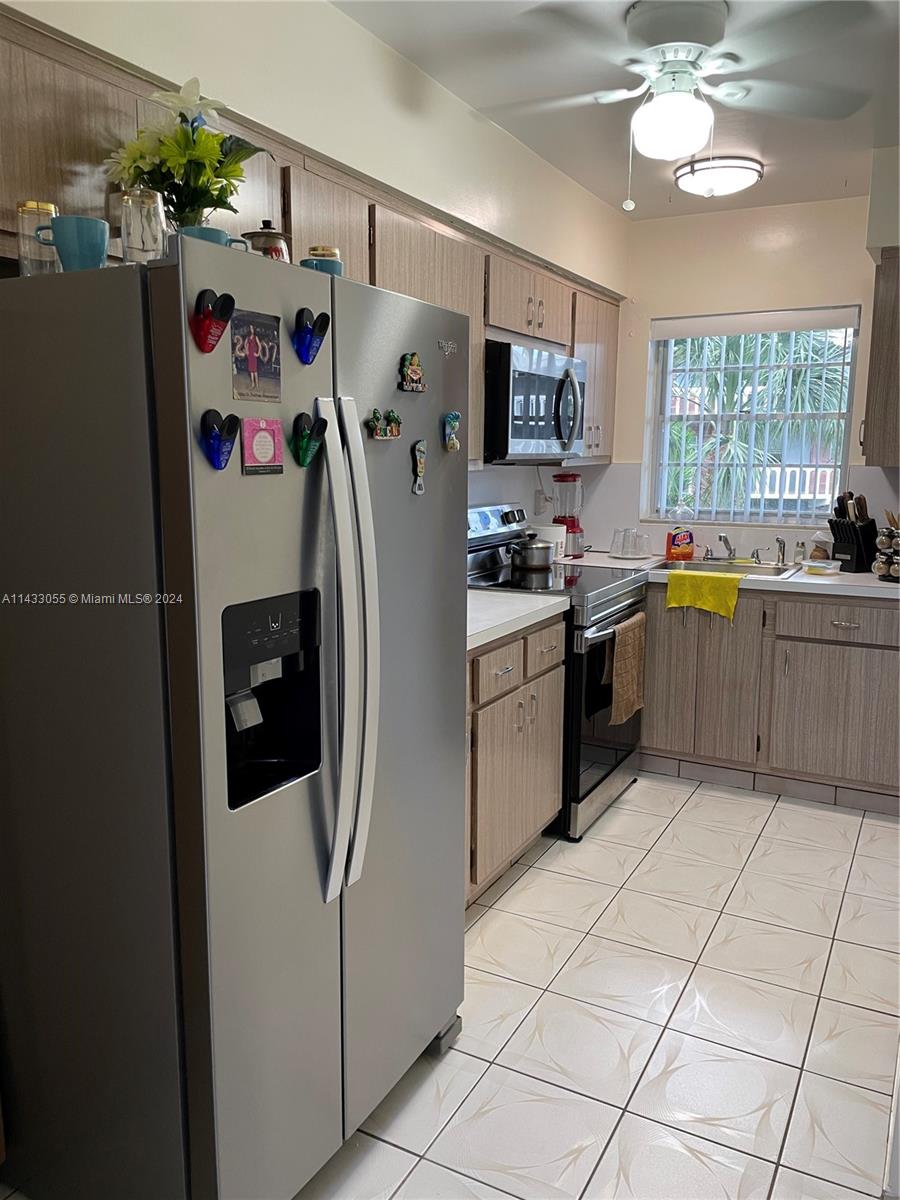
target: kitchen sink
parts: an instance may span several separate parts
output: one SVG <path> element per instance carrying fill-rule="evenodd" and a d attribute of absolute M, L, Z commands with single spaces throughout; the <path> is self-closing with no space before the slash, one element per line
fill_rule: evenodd
<path fill-rule="evenodd" d="M 682 570 L 698 572 L 726 573 L 779 578 L 796 570 L 793 564 L 780 565 L 738 560 L 726 561 L 720 559 L 709 561 L 698 560 L 684 561 L 671 561 L 661 564 L 661 568 L 667 570 Z"/>

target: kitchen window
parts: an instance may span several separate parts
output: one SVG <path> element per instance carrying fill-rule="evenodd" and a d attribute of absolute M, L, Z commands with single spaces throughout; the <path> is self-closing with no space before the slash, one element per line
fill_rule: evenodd
<path fill-rule="evenodd" d="M 653 407 L 651 471 L 645 481 L 645 517 L 727 523 L 814 524 L 828 516 L 846 471 L 859 308 L 839 308 L 654 320 L 651 325 L 651 371 Z"/>

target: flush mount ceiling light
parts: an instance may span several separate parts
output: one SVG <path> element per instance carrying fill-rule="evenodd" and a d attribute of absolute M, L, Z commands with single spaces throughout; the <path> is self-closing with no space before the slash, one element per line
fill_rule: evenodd
<path fill-rule="evenodd" d="M 632 115 L 631 126 L 635 149 L 644 156 L 669 161 L 695 154 L 705 146 L 709 139 L 713 124 L 713 113 L 709 104 L 694 95 L 695 79 L 690 69 L 679 64 L 676 68 L 666 72 L 651 84 L 652 98 L 641 105 Z"/>
<path fill-rule="evenodd" d="M 695 195 L 709 198 L 730 195 L 746 189 L 758 183 L 763 177 L 763 164 L 753 158 L 730 156 L 713 156 L 683 164 L 674 171 L 675 182 L 680 189 Z"/>

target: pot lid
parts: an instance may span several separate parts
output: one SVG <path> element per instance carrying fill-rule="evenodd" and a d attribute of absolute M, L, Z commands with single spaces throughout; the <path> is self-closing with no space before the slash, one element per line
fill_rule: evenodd
<path fill-rule="evenodd" d="M 241 234 L 242 237 L 248 239 L 264 235 L 281 238 L 288 242 L 291 240 L 291 236 L 274 228 L 273 220 L 267 219 L 262 219 L 260 229 L 247 232 Z"/>

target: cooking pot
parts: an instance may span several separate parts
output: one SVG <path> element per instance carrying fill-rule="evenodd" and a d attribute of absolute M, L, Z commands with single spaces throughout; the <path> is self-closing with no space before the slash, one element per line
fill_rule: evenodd
<path fill-rule="evenodd" d="M 510 550 L 513 568 L 519 570 L 547 570 L 552 567 L 556 550 L 555 544 L 549 541 L 533 537 L 523 542 L 514 543 L 510 546 Z"/>
<path fill-rule="evenodd" d="M 290 255 L 287 235 L 275 229 L 271 220 L 263 219 L 259 230 L 245 232 L 242 237 L 250 243 L 252 251 L 273 259 L 290 263 Z"/>

